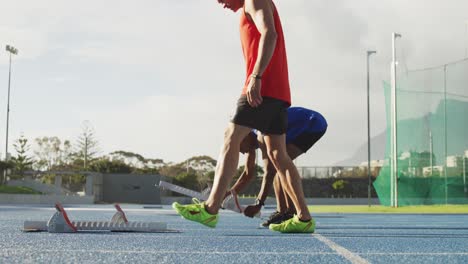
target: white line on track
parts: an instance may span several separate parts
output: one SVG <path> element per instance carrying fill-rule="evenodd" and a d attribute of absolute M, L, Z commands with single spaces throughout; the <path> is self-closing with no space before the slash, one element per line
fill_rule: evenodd
<path fill-rule="evenodd" d="M 224 254 L 229 255 L 240 254 L 249 255 L 247 254 L 264 255 L 287 255 L 291 254 L 296 255 L 341 255 L 340 253 L 334 252 L 297 252 L 293 251 L 281 252 L 250 252 L 208 251 L 183 251 L 145 250 L 91 250 L 87 249 L 79 250 L 69 250 L 65 249 L 61 250 L 43 250 L 33 251 L 30 249 L 13 249 L 0 249 L 0 257 L 2 253 L 16 252 L 18 253 L 27 252 L 30 254 L 35 252 L 40 253 L 109 253 L 116 254 L 114 253 L 135 254 L 204 254 L 213 255 Z M 374 255 L 386 255 L 390 256 L 395 255 L 418 256 L 468 256 L 468 252 L 397 252 L 399 253 L 391 252 L 371 252 L 367 253 L 360 253 L 360 254 L 369 256 Z M 363 263 L 368 263 L 365 259 Z"/>
<path fill-rule="evenodd" d="M 343 247 L 342 247 L 330 240 L 326 238 L 319 234 L 314 234 L 313 236 L 317 239 L 325 244 L 342 256 L 354 264 L 368 264 L 370 263 L 366 260 L 357 255 Z"/>
<path fill-rule="evenodd" d="M 410 256 L 414 255 L 415 256 L 452 256 L 456 255 L 461 256 L 468 256 L 468 252 L 405 252 L 393 253 L 377 252 L 374 252 L 370 253 L 363 253 L 361 254 L 370 255 L 406 255 Z"/>
<path fill-rule="evenodd" d="M 430 224 L 414 224 L 406 222 L 388 222 L 381 224 L 371 224 L 355 223 L 357 224 L 351 223 L 343 224 L 339 223 L 333 224 L 322 224 L 319 226 L 330 227 L 346 227 L 350 226 L 361 227 L 381 227 L 385 225 L 389 225 L 395 227 L 431 227 L 444 226 L 448 226 L 452 224 L 465 224 L 466 227 L 466 222 L 462 221 L 458 221 L 456 222 L 447 222 Z"/>
<path fill-rule="evenodd" d="M 290 251 L 276 252 L 278 251 L 270 252 L 247 252 L 213 251 L 180 251 L 148 250 L 90 250 L 86 249 L 80 250 L 42 250 L 42 249 L 35 252 L 40 253 L 108 253 L 117 254 L 115 253 L 124 254 L 188 254 L 195 254 L 218 255 L 234 255 L 238 254 L 247 255 L 338 255 L 334 252 L 310 252 Z M 13 252 L 17 253 L 24 252 L 28 252 L 28 254 L 35 253 L 29 249 L 0 249 L 0 257 L 2 252 Z"/>

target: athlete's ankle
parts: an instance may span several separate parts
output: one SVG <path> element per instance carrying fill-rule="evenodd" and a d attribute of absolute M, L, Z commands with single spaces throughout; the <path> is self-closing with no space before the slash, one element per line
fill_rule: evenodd
<path fill-rule="evenodd" d="M 215 210 L 214 207 L 208 204 L 205 204 L 204 207 L 207 213 L 212 214 L 210 215 L 214 215 L 218 214 L 218 210 Z"/>
<path fill-rule="evenodd" d="M 302 222 L 307 222 L 311 221 L 312 217 L 309 215 L 297 214 L 297 218 Z"/>

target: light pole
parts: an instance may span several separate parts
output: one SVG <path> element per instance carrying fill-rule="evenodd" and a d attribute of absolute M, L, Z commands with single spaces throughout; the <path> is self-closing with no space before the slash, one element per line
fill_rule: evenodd
<path fill-rule="evenodd" d="M 466 196 L 468 189 L 467 191 L 466 180 L 466 155 L 464 155 L 463 158 L 463 180 L 464 190 L 465 196 Z"/>
<path fill-rule="evenodd" d="M 371 197 L 371 147 L 370 126 L 370 76 L 369 63 L 369 59 L 371 55 L 376 53 L 376 51 L 370 50 L 372 51 L 367 51 L 367 62 L 366 66 L 367 72 L 367 126 L 368 148 L 368 204 L 369 208 L 371 205 L 371 201 L 370 203 Z"/>
<path fill-rule="evenodd" d="M 398 207 L 398 176 L 397 143 L 397 82 L 396 74 L 397 76 L 396 68 L 397 64 L 396 55 L 396 39 L 402 36 L 398 33 L 392 32 L 392 64 L 391 68 L 392 78 L 392 91 L 391 95 L 392 121 L 391 140 L 392 144 L 391 173 L 391 184 L 390 182 L 391 190 L 391 207 Z"/>
<path fill-rule="evenodd" d="M 6 45 L 6 51 L 9 52 L 9 68 L 8 87 L 7 107 L 6 130 L 6 135 L 5 154 L 5 161 L 8 161 L 9 157 L 8 156 L 8 141 L 9 123 L 10 101 L 10 95 L 11 75 L 11 69 L 12 59 L 12 55 L 16 55 L 18 54 L 18 50 L 14 47 L 9 45 Z M 6 169 L 5 171 L 5 177 L 6 175 Z"/>
<path fill-rule="evenodd" d="M 465 59 L 468 59 L 468 20 L 466 20 L 465 23 L 465 35 L 464 33 L 465 37 Z"/>
<path fill-rule="evenodd" d="M 468 168 L 467 169 L 466 161 L 468 157 L 468 151 L 467 149 L 464 153 L 463 158 L 463 182 L 465 198 L 466 196 L 467 198 L 468 190 L 466 183 L 466 172 Z"/>

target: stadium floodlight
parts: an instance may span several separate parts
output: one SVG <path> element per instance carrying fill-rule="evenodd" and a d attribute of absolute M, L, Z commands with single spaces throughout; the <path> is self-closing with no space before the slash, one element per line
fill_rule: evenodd
<path fill-rule="evenodd" d="M 9 67 L 8 86 L 8 90 L 7 105 L 7 109 L 6 128 L 6 135 L 5 154 L 5 161 L 8 161 L 9 157 L 8 152 L 8 142 L 9 122 L 10 102 L 10 96 L 11 76 L 12 55 L 16 55 L 18 54 L 18 50 L 14 47 L 10 45 L 6 45 L 6 51 L 9 52 Z M 6 171 L 5 169 L 5 173 L 6 175 Z"/>
<path fill-rule="evenodd" d="M 14 47 L 9 45 L 6 45 L 6 51 L 7 51 L 11 54 L 16 55 L 18 54 L 18 50 Z"/>
<path fill-rule="evenodd" d="M 391 193 L 390 197 L 391 199 L 391 207 L 398 207 L 398 175 L 397 142 L 397 91 L 396 93 L 397 85 L 397 80 L 396 76 L 397 74 L 396 67 L 397 69 L 396 49 L 396 39 L 402 37 L 402 35 L 398 33 L 392 32 L 392 63 L 391 70 L 392 82 L 391 105 L 392 113 L 391 140 L 392 144 L 391 173 L 391 185 L 390 183 Z"/>
<path fill-rule="evenodd" d="M 367 74 L 367 121 L 368 143 L 368 205 L 370 208 L 371 204 L 370 200 L 371 198 L 371 157 L 370 126 L 370 74 L 369 63 L 369 59 L 372 54 L 376 54 L 377 52 L 373 50 L 368 50 L 367 53 L 367 62 L 366 66 Z"/>

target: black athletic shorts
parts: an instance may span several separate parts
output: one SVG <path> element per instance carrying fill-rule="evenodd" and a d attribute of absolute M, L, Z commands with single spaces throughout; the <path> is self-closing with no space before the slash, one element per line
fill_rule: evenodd
<path fill-rule="evenodd" d="M 303 151 L 303 153 L 306 153 L 321 137 L 325 134 L 326 130 L 322 132 L 310 133 L 306 132 L 302 133 L 289 143 L 294 145 Z"/>
<path fill-rule="evenodd" d="M 280 135 L 286 133 L 288 120 L 287 108 L 290 106 L 284 101 L 269 97 L 263 97 L 262 103 L 256 109 L 250 106 L 245 95 L 243 95 L 238 99 L 236 112 L 231 121 L 232 123 L 255 129 L 265 134 L 269 134 Z"/>

